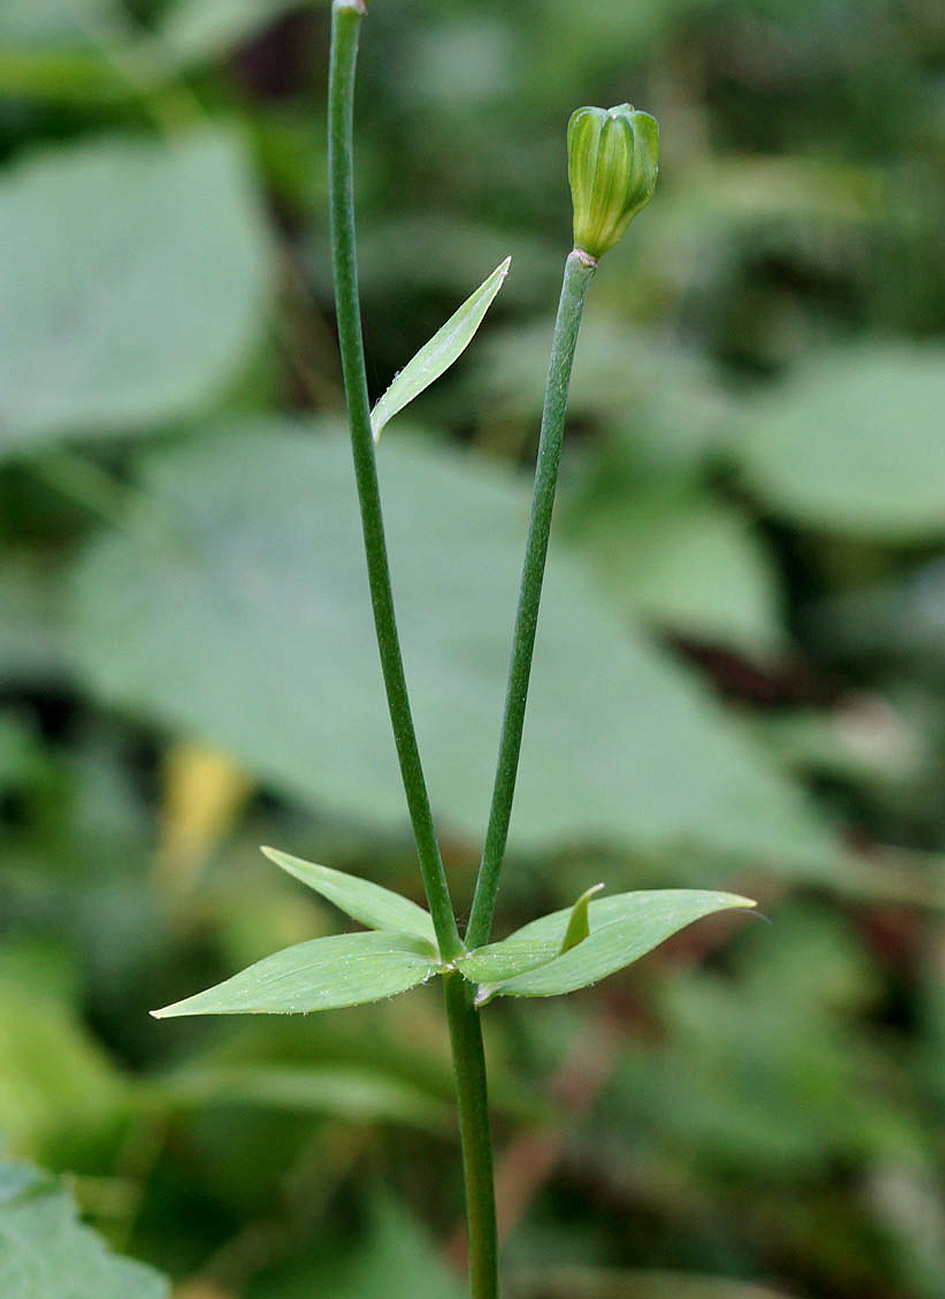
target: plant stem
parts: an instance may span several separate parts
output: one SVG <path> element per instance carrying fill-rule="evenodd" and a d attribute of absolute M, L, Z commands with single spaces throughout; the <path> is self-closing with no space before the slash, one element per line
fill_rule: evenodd
<path fill-rule="evenodd" d="M 452 960 L 462 949 L 440 855 L 414 731 L 397 631 L 378 486 L 366 379 L 357 280 L 353 187 L 353 90 L 360 22 L 364 15 L 363 0 L 333 0 L 329 108 L 329 159 L 333 260 L 339 338 L 374 617 L 390 713 L 428 901 L 444 960 Z M 497 1236 L 484 1052 L 479 1016 L 473 1004 L 474 987 L 453 970 L 443 977 L 456 1081 L 467 1210 L 471 1299 L 498 1299 Z"/>
<path fill-rule="evenodd" d="M 589 284 L 596 268 L 596 260 L 575 249 L 566 262 L 550 358 L 542 419 L 532 507 L 514 633 L 497 767 L 485 843 L 466 935 L 466 946 L 473 948 L 488 942 L 508 835 L 518 767 L 543 580 L 563 436 L 566 408 L 574 355 Z"/>
<path fill-rule="evenodd" d="M 456 972 L 448 972 L 443 980 L 457 1088 L 466 1206 L 470 1293 L 471 1299 L 498 1299 L 497 1232 L 492 1153 L 484 1052 L 479 1013 L 473 1004 L 474 986 Z"/>
<path fill-rule="evenodd" d="M 392 726 L 427 899 L 443 959 L 449 961 L 463 951 L 441 858 L 412 718 L 396 622 L 377 476 L 366 375 L 358 291 L 353 188 L 353 101 L 358 39 L 365 10 L 363 0 L 333 0 L 329 90 L 329 165 L 332 250 L 338 333 L 375 627 Z"/>

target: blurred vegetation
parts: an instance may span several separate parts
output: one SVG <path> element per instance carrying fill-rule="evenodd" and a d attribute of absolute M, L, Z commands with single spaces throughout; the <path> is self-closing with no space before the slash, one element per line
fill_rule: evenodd
<path fill-rule="evenodd" d="M 421 737 L 457 896 L 468 899 L 485 815 L 554 299 L 570 233 L 563 132 L 573 106 L 634 100 L 661 119 L 664 164 L 657 198 L 597 277 L 575 375 L 569 445 L 499 932 L 570 900 L 589 884 L 731 886 L 758 897 L 772 923 L 704 922 L 624 977 L 565 1002 L 498 1005 L 488 1015 L 509 1296 L 520 1299 L 939 1299 L 945 1283 L 945 32 L 939 0 L 485 0 L 373 0 L 363 48 L 358 123 L 359 198 L 367 343 L 374 393 L 507 252 L 513 271 L 469 357 L 386 434 L 379 454 Z M 445 1026 L 431 990 L 338 1017 L 156 1024 L 146 1014 L 279 947 L 341 925 L 257 853 L 261 841 L 418 893 L 380 690 L 340 407 L 326 247 L 324 113 L 327 7 L 261 0 L 3 0 L 0 10 L 0 1121 L 7 1155 L 68 1174 L 82 1211 L 114 1248 L 160 1267 L 185 1299 L 456 1299 L 461 1205 Z M 34 1230 L 40 1194 L 13 1170 L 0 1176 L 1 1251 Z M 48 1186 L 65 1256 L 106 1266 Z"/>

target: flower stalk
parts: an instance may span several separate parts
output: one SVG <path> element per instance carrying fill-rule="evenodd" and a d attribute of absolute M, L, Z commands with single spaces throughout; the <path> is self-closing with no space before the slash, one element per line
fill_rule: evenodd
<path fill-rule="evenodd" d="M 442 957 L 448 962 L 463 951 L 440 853 L 412 717 L 396 620 L 377 475 L 366 373 L 358 287 L 353 180 L 353 98 L 360 26 L 366 11 L 362 0 L 333 0 L 329 88 L 329 166 L 332 257 L 340 351 L 374 621 L 392 727 L 425 890 Z"/>
<path fill-rule="evenodd" d="M 466 935 L 466 944 L 470 949 L 488 942 L 508 835 L 517 776 L 542 589 L 562 447 L 566 411 L 573 361 L 589 285 L 597 265 L 595 258 L 575 248 L 566 260 L 550 358 L 539 442 L 533 500 L 516 617 L 498 759 L 485 844 Z"/>

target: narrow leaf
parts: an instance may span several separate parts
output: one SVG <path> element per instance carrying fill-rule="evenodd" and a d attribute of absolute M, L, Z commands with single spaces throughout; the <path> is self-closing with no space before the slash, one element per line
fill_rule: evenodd
<path fill-rule="evenodd" d="M 436 945 L 435 933 L 431 917 L 427 911 L 409 899 L 370 881 L 336 870 L 312 863 L 264 845 L 261 850 L 271 861 L 337 907 L 352 919 L 372 929 L 412 935 Z"/>
<path fill-rule="evenodd" d="M 589 934 L 589 926 L 588 909 L 591 898 L 605 887 L 604 883 L 599 883 L 587 890 L 579 897 L 573 906 L 559 954 L 562 954 L 576 946 L 587 938 Z"/>
<path fill-rule="evenodd" d="M 589 985 L 629 965 L 696 920 L 722 910 L 754 907 L 754 901 L 732 894 L 693 890 L 661 890 L 627 893 L 588 903 L 589 935 L 575 947 L 562 951 L 575 908 L 558 911 L 528 924 L 507 939 L 479 949 L 455 963 L 465 977 L 483 985 L 476 1000 L 482 1004 L 497 995 L 536 996 L 559 995 Z"/>
<path fill-rule="evenodd" d="M 434 382 L 454 363 L 471 342 L 492 302 L 501 288 L 510 267 L 511 257 L 507 257 L 458 309 L 441 328 L 414 356 L 396 376 L 373 410 L 371 417 L 374 440 L 378 441 L 385 424 Z"/>
<path fill-rule="evenodd" d="M 431 945 L 410 935 L 366 932 L 309 940 L 271 955 L 215 987 L 151 1013 L 157 1018 L 203 1014 L 269 1013 L 301 1013 L 345 1007 L 389 997 L 426 981 L 441 967 Z"/>

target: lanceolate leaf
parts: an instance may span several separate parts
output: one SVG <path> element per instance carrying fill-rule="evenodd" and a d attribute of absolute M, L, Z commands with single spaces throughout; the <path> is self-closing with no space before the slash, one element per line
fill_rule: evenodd
<path fill-rule="evenodd" d="M 506 940 L 481 948 L 456 963 L 465 977 L 484 985 L 477 1000 L 481 1003 L 496 995 L 535 996 L 559 995 L 592 984 L 636 961 L 675 933 L 702 917 L 728 909 L 754 907 L 753 901 L 733 894 L 695 890 L 661 890 L 627 893 L 589 903 L 588 911 L 589 935 L 571 949 L 561 952 L 574 909 L 555 912 L 523 927 Z"/>
<path fill-rule="evenodd" d="M 387 390 L 375 406 L 371 416 L 374 439 L 378 440 L 384 426 L 446 371 L 470 344 L 488 309 L 505 280 L 512 260 L 508 256 L 416 354 L 396 376 Z"/>
<path fill-rule="evenodd" d="M 320 938 L 292 946 L 266 958 L 211 989 L 151 1013 L 157 1018 L 197 1014 L 296 1013 L 340 1008 L 372 1001 L 398 994 L 427 980 L 441 967 L 432 945 L 413 936 L 368 932 Z"/>
<path fill-rule="evenodd" d="M 431 917 L 427 911 L 407 898 L 365 879 L 309 862 L 272 848 L 263 847 L 262 852 L 277 865 L 333 904 L 354 920 L 372 929 L 412 935 L 435 945 L 435 933 Z"/>

